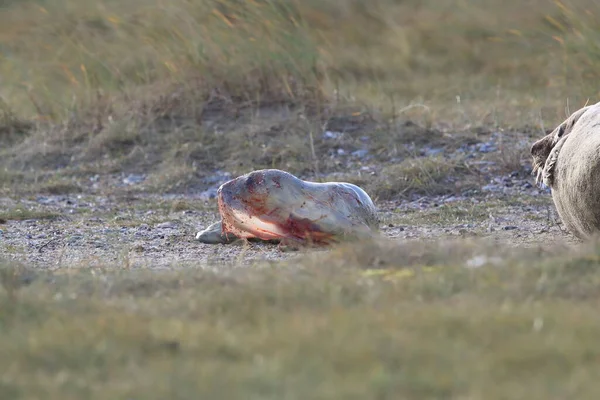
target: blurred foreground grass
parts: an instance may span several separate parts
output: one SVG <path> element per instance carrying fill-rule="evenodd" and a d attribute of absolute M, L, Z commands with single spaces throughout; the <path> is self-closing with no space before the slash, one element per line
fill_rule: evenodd
<path fill-rule="evenodd" d="M 92 268 L 36 272 L 5 263 L 0 274 L 4 290 L 0 290 L 0 398 L 81 399 L 164 398 L 281 399 L 401 398 L 406 399 L 595 399 L 600 393 L 598 381 L 600 349 L 597 338 L 600 331 L 597 309 L 600 281 L 598 247 L 517 250 L 466 240 L 427 244 L 369 243 L 306 256 L 299 263 L 255 266 L 243 269 L 224 267 L 216 273 L 200 268 L 159 272 L 155 271 Z"/>

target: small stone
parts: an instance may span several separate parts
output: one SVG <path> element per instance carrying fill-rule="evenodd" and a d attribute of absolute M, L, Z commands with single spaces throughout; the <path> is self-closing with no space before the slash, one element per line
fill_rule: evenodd
<path fill-rule="evenodd" d="M 224 182 L 230 180 L 232 176 L 231 174 L 232 173 L 219 171 L 213 175 L 204 178 L 203 180 L 205 183 L 212 184 L 219 184 Z"/>
<path fill-rule="evenodd" d="M 73 235 L 69 237 L 68 237 L 66 241 L 68 245 L 70 245 L 74 244 L 79 241 L 83 239 L 83 236 L 81 235 Z"/>
<path fill-rule="evenodd" d="M 136 174 L 131 174 L 129 175 L 123 179 L 123 183 L 127 185 L 133 185 L 138 184 L 142 182 L 146 179 L 146 175 Z"/>
<path fill-rule="evenodd" d="M 441 154 L 445 151 L 444 150 L 443 148 L 425 148 L 423 152 L 425 156 L 434 156 L 440 154 Z"/>
<path fill-rule="evenodd" d="M 38 203 L 40 203 L 46 205 L 54 203 L 56 203 L 56 199 L 54 198 L 47 197 L 43 196 L 41 196 L 36 199 Z"/>
<path fill-rule="evenodd" d="M 174 222 L 168 221 L 169 222 L 164 222 L 156 225 L 155 227 L 159 229 L 172 229 L 176 228 L 176 224 Z"/>
<path fill-rule="evenodd" d="M 516 226 L 504 226 L 503 229 L 506 230 L 515 230 L 519 228 Z"/>
<path fill-rule="evenodd" d="M 329 131 L 325 131 L 323 135 L 323 138 L 328 139 L 336 139 L 340 138 L 343 134 L 341 132 Z"/>
<path fill-rule="evenodd" d="M 364 149 L 358 149 L 360 150 L 353 151 L 351 154 L 356 157 L 361 158 L 363 158 L 367 156 L 368 154 L 368 150 Z"/>
<path fill-rule="evenodd" d="M 497 151 L 497 149 L 496 145 L 492 142 L 487 142 L 489 143 L 482 143 L 477 145 L 477 151 L 481 152 L 482 153 L 488 153 L 492 152 Z"/>

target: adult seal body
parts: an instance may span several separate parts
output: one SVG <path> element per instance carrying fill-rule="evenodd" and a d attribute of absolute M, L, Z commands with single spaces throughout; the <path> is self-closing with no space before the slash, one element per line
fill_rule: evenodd
<path fill-rule="evenodd" d="M 553 200 L 560 218 L 570 232 L 580 239 L 586 239 L 598 234 L 600 230 L 600 103 L 582 108 L 571 115 L 549 134 L 533 144 L 531 150 L 534 171 L 537 175 L 537 183 L 542 182 L 551 189 Z"/>
<path fill-rule="evenodd" d="M 315 183 L 302 180 L 287 172 L 274 169 L 267 169 L 254 171 L 227 182 L 220 186 L 217 192 L 218 205 L 221 221 L 196 234 L 196 239 L 204 243 L 230 243 L 242 238 L 301 245 L 327 245 L 345 240 L 358 239 L 372 236 L 378 229 L 377 211 L 371 199 L 364 190 L 353 184 L 340 182 Z"/>

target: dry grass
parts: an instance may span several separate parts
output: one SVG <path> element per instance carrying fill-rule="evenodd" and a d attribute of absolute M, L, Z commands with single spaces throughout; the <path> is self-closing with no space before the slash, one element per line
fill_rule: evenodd
<path fill-rule="evenodd" d="M 477 128 L 514 127 L 538 134 L 563 118 L 567 103 L 572 110 L 598 95 L 595 85 L 598 62 L 597 39 L 600 10 L 592 0 L 574 0 L 569 2 L 531 1 L 524 7 L 521 1 L 449 1 L 440 6 L 437 1 L 407 1 L 377 0 L 366 6 L 360 1 L 321 1 L 267 0 L 241 2 L 232 0 L 118 1 L 103 0 L 92 5 L 76 0 L 52 0 L 39 3 L 35 1 L 7 3 L 0 17 L 0 73 L 5 81 L 0 92 L 3 114 L 0 125 L 1 140 L 22 141 L 28 131 L 37 131 L 17 147 L 10 146 L 0 154 L 3 163 L 16 170 L 70 168 L 72 173 L 86 172 L 134 170 L 158 172 L 153 188 L 176 190 L 187 185 L 181 176 L 201 176 L 217 166 L 236 174 L 260 167 L 284 168 L 296 173 L 336 170 L 325 160 L 327 143 L 318 143 L 322 129 L 341 115 L 352 128 L 351 113 L 359 110 L 372 117 L 378 128 L 364 120 L 361 132 L 373 138 L 372 151 L 385 162 L 414 139 L 400 121 L 410 118 L 430 130 L 471 132 Z M 526 154 L 524 149 L 503 149 L 504 162 L 515 167 Z"/>
<path fill-rule="evenodd" d="M 504 132 L 499 151 L 482 158 L 496 162 L 503 174 L 521 169 L 527 157 L 527 143 L 587 101 L 598 101 L 600 8 L 595 0 L 552 1 L 548 0 L 372 0 L 126 0 L 3 1 L 0 11 L 0 194 L 85 192 L 91 174 L 145 173 L 150 176 L 134 190 L 157 191 L 203 190 L 202 180 L 220 169 L 235 175 L 259 168 L 280 168 L 306 177 L 337 172 L 381 200 L 462 192 L 482 184 L 467 160 L 449 154 L 461 146 L 487 140 L 492 132 Z M 470 399 L 596 399 L 600 393 L 597 304 L 600 283 L 598 246 L 520 250 L 481 242 L 391 243 L 382 240 L 304 255 L 293 261 L 244 269 L 220 264 L 216 271 L 189 268 L 163 272 L 127 269 L 127 265 L 36 272 L 7 260 L 0 265 L 0 398 L 92 399 L 145 398 L 335 399 L 339 398 Z M 484 220 L 493 205 L 440 207 L 434 215 L 407 216 L 416 223 Z M 54 213 L 19 208 L 0 211 L 0 220 L 54 218 Z M 147 206 L 179 212 L 201 205 L 170 201 Z M 117 221 L 121 225 L 137 225 L 132 209 Z M 357 172 L 364 164 L 375 164 L 376 174 Z M 442 149 L 435 158 L 419 152 Z M 363 159 L 351 155 L 358 150 L 368 151 Z M 13 255 L 31 250 L 14 246 Z"/>
<path fill-rule="evenodd" d="M 477 183 L 476 177 L 470 176 L 463 160 L 448 159 L 438 156 L 423 158 L 409 158 L 396 165 L 390 165 L 383 168 L 380 175 L 372 185 L 372 191 L 376 197 L 385 200 L 392 198 L 414 194 L 434 196 L 453 193 L 457 194 L 464 190 L 475 187 Z"/>
<path fill-rule="evenodd" d="M 25 220 L 48 219 L 52 219 L 56 218 L 60 216 L 60 214 L 51 211 L 39 210 L 32 209 L 22 206 L 16 207 L 0 211 L 0 223 L 4 223 L 10 220 Z"/>
<path fill-rule="evenodd" d="M 517 251 L 483 243 L 462 241 L 439 244 L 418 244 L 370 243 L 313 255 L 300 265 L 227 270 L 217 273 L 191 269 L 167 272 L 121 271 L 100 268 L 49 272 L 35 272 L 5 264 L 0 275 L 5 291 L 0 291 L 0 328 L 2 335 L 0 368 L 3 372 L 0 394 L 3 398 L 31 398 L 43 395 L 46 399 L 85 398 L 208 398 L 281 399 L 395 398 L 418 399 L 441 398 L 501 399 L 525 397 L 529 399 L 597 398 L 600 389 L 596 379 L 599 355 L 597 309 L 599 273 L 597 248 Z"/>
<path fill-rule="evenodd" d="M 598 59 L 597 43 L 598 7 L 592 0 L 553 1 L 535 0 L 524 6 L 518 1 L 446 1 L 442 7 L 435 0 L 398 2 L 379 0 L 366 5 L 358 1 L 320 1 L 266 0 L 247 2 L 229 0 L 173 1 L 168 4 L 152 1 L 100 1 L 95 8 L 74 0 L 54 0 L 43 2 L 20 2 L 7 5 L 1 17 L 2 75 L 8 78 L 1 96 L 20 115 L 34 115 L 40 119 L 84 112 L 91 105 L 103 112 L 120 113 L 113 101 L 160 100 L 163 112 L 200 111 L 207 97 L 223 102 L 307 100 L 323 90 L 341 99 L 355 98 L 391 110 L 394 98 L 397 112 L 411 101 L 426 102 L 434 113 L 444 113 L 443 106 L 455 115 L 463 107 L 463 123 L 476 123 L 524 105 L 536 114 L 544 107 L 563 107 L 567 96 L 574 105 L 598 93 L 585 83 L 593 79 Z M 180 89 L 174 94 L 172 84 Z"/>
<path fill-rule="evenodd" d="M 182 109 L 195 100 L 204 102 L 206 95 L 222 101 L 252 101 L 265 95 L 270 100 L 285 100 L 315 90 L 316 55 L 305 30 L 289 4 L 268 0 L 246 4 L 236 1 L 177 1 L 166 5 L 159 2 L 130 1 L 124 2 L 104 1 L 93 7 L 77 1 L 55 0 L 43 3 L 29 2 L 14 4 L 2 13 L 3 76 L 11 76 L 14 84 L 8 86 L 2 96 L 12 100 L 10 105 L 21 111 L 33 112 L 42 119 L 85 113 L 91 105 L 105 114 L 120 113 L 117 107 L 127 103 L 113 104 L 117 97 L 124 102 L 150 97 L 163 110 L 152 110 L 159 113 L 173 106 Z M 168 92 L 175 86 L 182 88 L 176 93 Z M 141 97 L 134 96 L 139 90 Z"/>

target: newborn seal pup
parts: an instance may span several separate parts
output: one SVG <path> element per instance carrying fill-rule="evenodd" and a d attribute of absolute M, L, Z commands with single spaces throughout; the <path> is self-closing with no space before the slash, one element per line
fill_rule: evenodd
<path fill-rule="evenodd" d="M 227 182 L 220 186 L 217 192 L 218 203 L 221 221 L 213 224 L 196 235 L 196 239 L 203 243 L 216 244 L 231 243 L 239 239 L 250 239 L 277 242 L 287 245 L 327 245 L 345 240 L 358 239 L 372 236 L 378 232 L 378 221 L 376 208 L 367 193 L 357 186 L 349 183 L 336 182 L 320 183 L 304 181 L 287 172 L 274 169 L 266 169 L 254 171 Z"/>
<path fill-rule="evenodd" d="M 581 108 L 571 115 L 549 134 L 533 144 L 531 148 L 531 154 L 533 158 L 533 172 L 537 175 L 536 180 L 538 184 L 542 182 L 551 189 L 553 200 L 561 219 L 569 231 L 581 239 L 587 239 L 598 234 L 600 230 L 600 103 Z"/>

